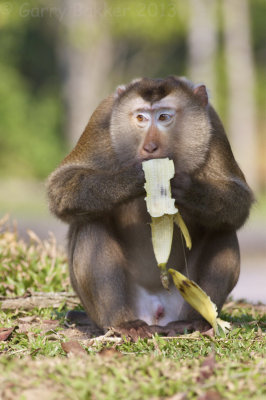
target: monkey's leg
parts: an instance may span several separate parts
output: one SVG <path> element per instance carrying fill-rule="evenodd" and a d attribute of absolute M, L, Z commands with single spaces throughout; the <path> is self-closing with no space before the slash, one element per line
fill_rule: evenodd
<path fill-rule="evenodd" d="M 188 266 L 188 270 L 190 274 L 190 278 L 196 281 L 201 288 L 209 295 L 211 299 L 216 305 L 219 313 L 227 297 L 237 283 L 240 270 L 240 256 L 238 240 L 235 232 L 212 232 L 205 236 L 199 246 L 195 246 L 194 251 L 198 254 L 193 254 L 193 249 L 189 260 L 194 260 Z M 189 320 L 195 320 L 201 317 L 188 303 L 185 303 L 181 312 L 180 319 Z"/>
<path fill-rule="evenodd" d="M 105 327 L 118 325 L 122 322 L 134 319 L 136 319 L 133 314 L 127 302 L 127 279 L 125 269 L 126 260 L 122 250 L 111 229 L 106 222 L 97 221 L 86 225 L 80 226 L 70 233 L 70 264 L 70 271 L 71 281 L 75 290 L 79 296 L 88 315 L 99 327 Z"/>

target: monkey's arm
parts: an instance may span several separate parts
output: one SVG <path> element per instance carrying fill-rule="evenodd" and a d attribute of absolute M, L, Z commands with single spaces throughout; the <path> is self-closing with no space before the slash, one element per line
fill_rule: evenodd
<path fill-rule="evenodd" d="M 204 166 L 198 172 L 191 176 L 176 173 L 172 183 L 172 192 L 180 209 L 184 211 L 186 215 L 200 225 L 212 229 L 237 229 L 244 223 L 248 216 L 251 205 L 254 200 L 253 194 L 246 182 L 243 174 L 235 161 L 229 144 L 226 138 L 218 137 L 214 136 L 211 144 L 209 156 Z"/>
<path fill-rule="evenodd" d="M 117 205 L 131 198 L 136 197 L 144 192 L 143 183 L 144 185 L 144 175 L 140 165 L 136 165 L 119 171 L 106 171 L 94 170 L 86 166 L 70 165 L 66 164 L 58 168 L 50 177 L 48 181 L 48 194 L 50 209 L 59 218 L 67 222 L 75 221 L 90 217 L 94 218 L 110 211 Z"/>

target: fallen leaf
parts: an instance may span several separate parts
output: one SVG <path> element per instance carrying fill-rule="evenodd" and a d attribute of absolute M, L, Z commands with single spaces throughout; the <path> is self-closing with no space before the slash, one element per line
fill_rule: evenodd
<path fill-rule="evenodd" d="M 214 329 L 212 328 L 204 332 L 202 332 L 203 337 L 204 336 L 213 337 L 215 336 Z"/>
<path fill-rule="evenodd" d="M 223 398 L 218 391 L 212 390 L 207 391 L 204 395 L 199 396 L 197 400 L 223 400 Z"/>
<path fill-rule="evenodd" d="M 215 363 L 215 353 L 212 353 L 206 357 L 202 363 L 202 368 L 204 365 L 204 367 L 206 366 L 210 368 L 214 369 Z"/>
<path fill-rule="evenodd" d="M 72 340 L 74 341 L 62 342 L 61 345 L 62 349 L 67 353 L 69 354 L 70 353 L 77 355 L 87 355 L 86 351 L 84 349 L 80 344 L 79 342 Z"/>
<path fill-rule="evenodd" d="M 114 358 L 112 357 L 117 356 L 121 357 L 122 355 L 119 351 L 113 348 L 104 348 L 98 352 L 98 355 L 104 358 Z"/>
<path fill-rule="evenodd" d="M 206 357 L 202 363 L 199 371 L 199 375 L 197 378 L 197 382 L 203 382 L 207 379 L 213 374 L 215 366 L 215 355 L 216 354 L 212 353 L 210 355 Z"/>
<path fill-rule="evenodd" d="M 4 341 L 7 340 L 16 327 L 9 328 L 5 328 L 4 327 L 0 328 L 0 341 Z"/>

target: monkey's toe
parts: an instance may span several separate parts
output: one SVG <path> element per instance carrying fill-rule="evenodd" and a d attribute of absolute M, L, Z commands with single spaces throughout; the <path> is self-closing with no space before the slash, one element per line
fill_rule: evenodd
<path fill-rule="evenodd" d="M 148 325 L 147 323 L 141 320 L 132 320 L 134 321 L 129 321 L 121 323 L 118 327 L 113 328 L 115 333 L 117 333 L 122 336 L 124 336 L 128 339 L 133 340 L 131 341 L 135 342 L 140 338 L 151 338 L 152 336 L 155 332 L 153 327 Z"/>
<path fill-rule="evenodd" d="M 195 331 L 204 332 L 208 331 L 211 327 L 211 325 L 206 321 L 202 319 L 198 319 L 200 320 L 184 321 L 174 321 L 169 323 L 164 327 L 168 336 L 174 336 L 178 334 L 190 333 Z"/>

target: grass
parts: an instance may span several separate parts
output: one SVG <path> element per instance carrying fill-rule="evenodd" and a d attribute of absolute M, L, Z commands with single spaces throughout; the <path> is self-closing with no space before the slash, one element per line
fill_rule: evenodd
<path fill-rule="evenodd" d="M 222 318 L 232 322 L 234 328 L 225 338 L 207 337 L 196 333 L 167 340 L 157 335 L 150 339 L 140 339 L 135 344 L 124 339 L 120 342 L 97 342 L 87 338 L 76 329 L 69 329 L 64 325 L 65 305 L 58 309 L 47 308 L 43 309 L 0 311 L 0 327 L 16 327 L 6 341 L 0 341 L 0 399 L 6 400 L 21 399 L 124 399 L 133 400 L 141 399 L 204 400 L 235 399 L 263 399 L 266 395 L 265 375 L 266 371 L 265 352 L 266 348 L 265 331 L 266 324 L 265 305 L 251 305 L 244 302 L 228 302 L 222 312 Z M 7 227 L 8 222 L 2 221 L 0 235 L 0 275 L 3 279 L 0 289 L 0 296 L 22 295 L 29 289 L 37 291 L 71 291 L 68 277 L 65 254 L 57 247 L 53 237 L 43 243 L 32 233 L 28 244 L 22 241 L 13 230 Z M 83 352 L 66 353 L 61 344 L 70 340 L 81 344 Z"/>
<path fill-rule="evenodd" d="M 19 238 L 15 227 L 12 227 L 6 216 L 0 222 L 0 270 L 2 281 L 0 288 L 0 295 L 23 295 L 27 290 L 48 292 L 51 291 L 62 291 L 70 289 L 66 256 L 63 251 L 56 246 L 55 238 L 52 235 L 48 240 L 42 241 L 31 231 L 28 231 L 29 239 L 28 243 Z"/>

